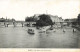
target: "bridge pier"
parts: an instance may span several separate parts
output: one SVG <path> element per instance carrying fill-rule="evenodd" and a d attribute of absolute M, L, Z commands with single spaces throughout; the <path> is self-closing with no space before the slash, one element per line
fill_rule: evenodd
<path fill-rule="evenodd" d="M 16 27 L 15 21 L 14 23 L 13 21 L 13 26 Z"/>
<path fill-rule="evenodd" d="M 23 23 L 21 23 L 22 25 L 23 28 Z"/>
<path fill-rule="evenodd" d="M 7 24 L 7 28 L 8 26 L 10 24 Z"/>
<path fill-rule="evenodd" d="M 6 23 L 4 21 L 4 25 L 6 28 Z"/>

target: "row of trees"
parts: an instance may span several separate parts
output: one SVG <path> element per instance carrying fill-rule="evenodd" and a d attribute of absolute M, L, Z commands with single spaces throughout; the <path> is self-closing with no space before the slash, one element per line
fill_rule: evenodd
<path fill-rule="evenodd" d="M 43 14 L 38 16 L 39 19 L 35 18 L 34 16 L 32 17 L 26 17 L 25 21 L 28 22 L 32 21 L 30 22 L 34 21 L 33 22 L 35 21 L 36 22 L 36 26 L 40 26 L 41 27 L 51 25 L 52 26 L 54 24 L 51 19 L 49 15 Z"/>
<path fill-rule="evenodd" d="M 2 17 L 1 19 L 0 17 L 0 22 L 12 22 L 16 20 L 14 19 L 7 19 L 6 17 L 6 19 Z"/>

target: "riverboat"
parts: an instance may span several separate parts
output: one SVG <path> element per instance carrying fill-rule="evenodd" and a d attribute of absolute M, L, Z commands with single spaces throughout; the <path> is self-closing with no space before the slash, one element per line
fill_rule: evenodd
<path fill-rule="evenodd" d="M 35 34 L 34 30 L 32 29 L 28 29 L 28 33 L 31 34 Z"/>

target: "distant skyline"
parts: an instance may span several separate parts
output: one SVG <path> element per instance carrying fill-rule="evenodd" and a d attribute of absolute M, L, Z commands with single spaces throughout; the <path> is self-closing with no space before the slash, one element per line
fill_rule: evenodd
<path fill-rule="evenodd" d="M 53 15 L 59 15 L 57 16 L 64 18 L 62 19 L 71 18 L 69 19 L 73 18 L 77 18 L 77 17 L 80 12 L 80 3 L 79 5 L 80 1 L 78 0 L 0 0 L 0 19 L 1 17 L 5 18 L 8 17 L 6 18 L 12 19 L 13 18 L 17 20 L 25 20 L 25 17 L 29 16 L 33 16 L 35 14 L 47 14 L 45 13 Z"/>

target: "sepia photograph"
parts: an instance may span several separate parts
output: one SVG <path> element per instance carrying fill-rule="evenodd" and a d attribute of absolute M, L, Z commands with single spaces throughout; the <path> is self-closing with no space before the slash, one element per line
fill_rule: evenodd
<path fill-rule="evenodd" d="M 80 48 L 80 0 L 0 0 L 0 48 L 38 48 L 36 49 L 41 48 L 41 49 L 48 48 L 52 49 L 55 48 Z"/>

